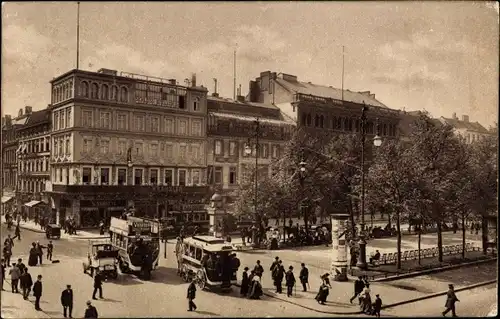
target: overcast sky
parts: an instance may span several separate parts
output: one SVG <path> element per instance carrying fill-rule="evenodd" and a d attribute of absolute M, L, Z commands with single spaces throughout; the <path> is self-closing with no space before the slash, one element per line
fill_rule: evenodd
<path fill-rule="evenodd" d="M 292 2 L 142 3 L 82 2 L 80 12 L 80 68 L 95 71 L 101 67 L 142 74 L 176 79 L 181 83 L 193 73 L 197 73 L 198 83 L 213 91 L 213 77 L 218 79 L 220 94 L 231 98 L 233 94 L 233 50 L 237 49 L 237 83 L 242 85 L 244 95 L 248 92 L 248 82 L 267 70 L 297 75 L 300 80 L 341 88 L 342 46 L 345 45 L 345 88 L 356 91 L 371 90 L 381 102 L 394 109 L 427 110 L 435 117 L 468 114 L 471 121 L 477 121 L 487 127 L 498 119 L 499 47 L 498 9 L 493 3 L 479 2 L 362 2 Z M 76 2 L 4 3 L 2 7 L 2 114 L 16 114 L 19 108 L 28 105 L 40 110 L 50 103 L 50 79 L 76 67 Z"/>

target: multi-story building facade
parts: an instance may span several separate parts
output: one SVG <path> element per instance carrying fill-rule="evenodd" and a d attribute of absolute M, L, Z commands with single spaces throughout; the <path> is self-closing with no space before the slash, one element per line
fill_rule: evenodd
<path fill-rule="evenodd" d="M 444 124 L 450 125 L 454 128 L 455 134 L 461 136 L 468 144 L 473 143 L 493 134 L 487 129 L 477 122 L 469 122 L 469 115 L 463 115 L 461 120 L 457 117 L 456 113 L 453 113 L 451 118 L 440 117 L 439 120 Z"/>
<path fill-rule="evenodd" d="M 17 169 L 18 175 L 18 193 L 21 201 L 31 208 L 43 203 L 46 205 L 49 203 L 48 198 L 45 193 L 45 187 L 50 178 L 50 150 L 51 140 L 50 136 L 51 130 L 51 113 L 47 108 L 42 110 L 30 113 L 25 124 L 18 129 L 18 141 L 19 145 Z"/>
<path fill-rule="evenodd" d="M 208 152 L 207 157 L 209 184 L 214 186 L 221 194 L 226 203 L 231 203 L 237 194 L 240 179 L 247 172 L 255 168 L 255 157 L 258 156 L 258 173 L 269 176 L 271 173 L 269 167 L 272 161 L 278 159 L 283 148 L 285 142 L 289 140 L 295 127 L 295 123 L 282 114 L 276 106 L 259 103 L 245 102 L 243 96 L 239 96 L 236 101 L 215 96 L 208 96 Z M 259 122 L 259 138 L 258 147 L 256 147 L 256 122 L 257 118 Z M 248 145 L 252 150 L 252 154 L 247 155 L 244 148 Z"/>
<path fill-rule="evenodd" d="M 368 106 L 367 117 L 366 131 L 368 138 L 375 135 L 378 127 L 381 138 L 395 138 L 398 134 L 397 126 L 399 121 L 399 111 L 391 109 L 376 99 L 370 91 L 356 92 L 334 88 L 330 86 L 317 85 L 310 82 L 302 82 L 298 80 L 297 76 L 267 71 L 261 73 L 255 81 L 250 81 L 250 90 L 247 98 L 252 102 L 268 103 L 276 105 L 281 111 L 296 122 L 298 127 L 313 131 L 317 130 L 328 131 L 333 134 L 342 133 L 355 133 L 360 131 L 360 118 L 363 106 Z"/>
<path fill-rule="evenodd" d="M 57 215 L 61 218 L 72 216 L 81 227 L 96 225 L 99 221 L 122 213 L 124 209 L 133 207 L 138 215 L 155 215 L 174 210 L 181 211 L 200 209 L 196 196 L 205 196 L 206 172 L 206 88 L 196 86 L 194 77 L 190 87 L 181 86 L 173 79 L 169 80 L 102 69 L 97 72 L 72 70 L 52 80 L 52 102 L 50 107 L 52 119 L 52 158 L 51 195 Z M 189 207 L 179 205 L 181 196 L 196 202 Z"/>
<path fill-rule="evenodd" d="M 18 144 L 18 131 L 26 122 L 32 111 L 31 106 L 27 106 L 23 109 L 19 109 L 18 115 L 14 118 L 10 115 L 6 115 L 2 117 L 2 169 L 2 206 L 4 207 L 14 205 L 19 208 L 22 204 L 22 201 L 16 198 L 17 180 L 17 167 L 19 145 Z"/>

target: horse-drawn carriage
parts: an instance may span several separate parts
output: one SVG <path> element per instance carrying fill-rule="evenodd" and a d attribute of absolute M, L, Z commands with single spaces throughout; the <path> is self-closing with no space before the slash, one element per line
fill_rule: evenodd
<path fill-rule="evenodd" d="M 179 242 L 176 251 L 179 268 L 179 274 L 186 282 L 191 280 L 195 276 L 196 282 L 200 289 L 204 289 L 219 288 L 223 290 L 231 289 L 231 286 L 237 283 L 237 272 L 241 263 L 233 251 L 233 246 L 225 240 L 210 236 L 194 236 L 186 238 L 181 242 Z"/>

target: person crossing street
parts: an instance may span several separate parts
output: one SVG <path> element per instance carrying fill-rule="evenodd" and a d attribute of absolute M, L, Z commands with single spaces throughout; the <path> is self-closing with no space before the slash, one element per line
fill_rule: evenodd
<path fill-rule="evenodd" d="M 85 311 L 84 318 L 97 319 L 98 317 L 98 312 L 96 308 L 92 305 L 90 300 L 86 302 L 87 306 L 87 308 Z"/>
<path fill-rule="evenodd" d="M 37 280 L 33 286 L 33 294 L 35 298 L 35 310 L 39 311 L 43 310 L 40 307 L 40 301 L 42 294 L 42 287 L 43 289 L 42 282 L 42 277 L 43 276 L 39 275 L 37 276 Z"/>
<path fill-rule="evenodd" d="M 99 290 L 99 298 L 102 299 L 103 299 L 102 280 L 103 280 L 102 277 L 101 272 L 97 270 L 94 277 L 94 291 L 93 289 L 92 299 L 97 300 L 96 295 L 96 294 Z"/>
<path fill-rule="evenodd" d="M 447 293 L 447 299 L 445 305 L 446 310 L 442 312 L 443 317 L 444 316 L 450 311 L 452 312 L 452 317 L 457 317 L 456 313 L 455 302 L 460 301 L 457 297 L 455 293 L 453 284 L 449 284 L 449 289 Z"/>
<path fill-rule="evenodd" d="M 196 311 L 197 307 L 193 300 L 196 298 L 196 287 L 194 278 L 193 278 L 190 283 L 187 291 L 187 299 L 189 300 L 188 305 L 188 311 Z"/>
<path fill-rule="evenodd" d="M 363 280 L 363 277 L 359 276 L 357 280 L 354 283 L 354 295 L 350 298 L 350 302 L 352 305 L 353 300 L 360 295 L 364 288 L 365 288 L 365 284 Z"/>
<path fill-rule="evenodd" d="M 52 261 L 53 252 L 54 246 L 51 239 L 50 241 L 49 239 L 49 243 L 47 245 L 47 260 Z"/>
<path fill-rule="evenodd" d="M 303 292 L 307 292 L 307 288 L 308 282 L 309 273 L 308 269 L 305 265 L 305 263 L 302 263 L 301 266 L 301 272 L 300 270 L 299 278 L 301 282 L 303 288 Z"/>
<path fill-rule="evenodd" d="M 73 290 L 71 289 L 71 285 L 67 285 L 65 290 L 62 291 L 61 296 L 61 304 L 63 308 L 63 315 L 66 319 L 68 315 L 70 319 L 71 317 L 72 319 L 73 301 Z"/>
<path fill-rule="evenodd" d="M 33 284 L 33 280 L 32 279 L 31 274 L 29 274 L 28 268 L 24 268 L 20 278 L 20 286 L 22 290 L 23 300 L 27 300 Z"/>
<path fill-rule="evenodd" d="M 293 266 L 289 266 L 289 269 L 286 274 L 286 280 L 287 292 L 287 296 L 290 297 L 292 296 L 293 288 L 295 284 L 296 280 L 294 275 L 293 272 Z"/>

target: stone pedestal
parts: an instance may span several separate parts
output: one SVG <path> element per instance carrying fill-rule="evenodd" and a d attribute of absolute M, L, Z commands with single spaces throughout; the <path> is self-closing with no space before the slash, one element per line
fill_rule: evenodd
<path fill-rule="evenodd" d="M 206 208 L 209 216 L 209 235 L 219 238 L 223 237 L 222 227 L 223 220 L 226 214 L 226 211 L 223 206 L 222 198 L 219 194 L 215 193 L 212 197 L 210 203 Z"/>
<path fill-rule="evenodd" d="M 347 222 L 349 218 L 349 214 L 333 214 L 329 217 L 331 218 L 332 230 L 331 234 L 332 236 L 332 258 L 330 272 L 335 281 L 348 281 L 347 273 L 348 261 L 347 254 L 348 256 L 348 249 L 345 235 Z"/>

